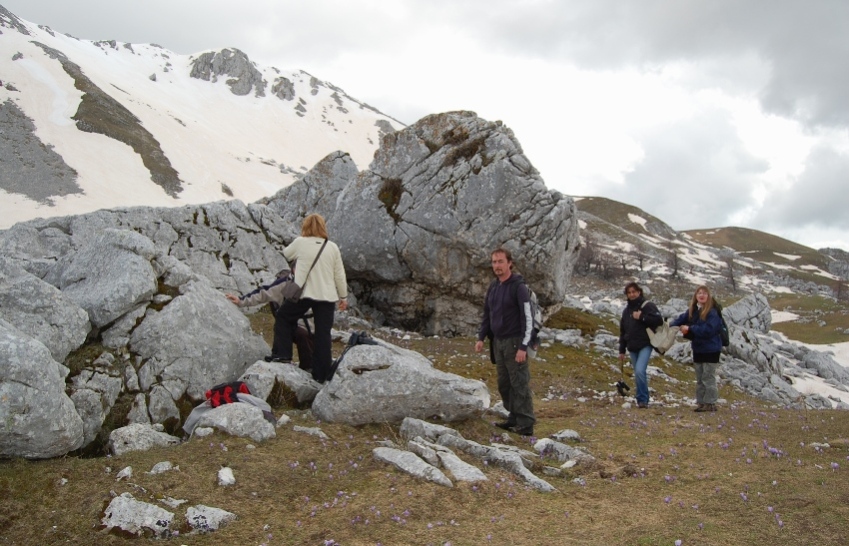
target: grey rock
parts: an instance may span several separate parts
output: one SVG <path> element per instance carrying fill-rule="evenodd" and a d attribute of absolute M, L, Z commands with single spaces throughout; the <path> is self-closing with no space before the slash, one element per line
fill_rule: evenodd
<path fill-rule="evenodd" d="M 330 440 L 329 436 L 325 433 L 318 427 L 306 427 L 295 425 L 292 431 L 305 433 L 323 440 Z"/>
<path fill-rule="evenodd" d="M 248 320 L 239 310 L 205 282 L 196 281 L 184 286 L 181 294 L 160 311 L 149 311 L 142 322 L 131 334 L 130 350 L 145 362 L 138 371 L 141 390 L 147 391 L 156 378 L 163 382 L 173 381 L 182 385 L 182 389 L 193 401 L 204 400 L 204 393 L 209 387 L 239 377 L 249 365 L 269 352 L 268 346 L 260 336 L 252 332 Z"/>
<path fill-rule="evenodd" d="M 462 460 L 454 453 L 447 449 L 442 449 L 437 452 L 441 465 L 450 472 L 455 480 L 465 482 L 475 482 L 488 481 L 486 475 L 478 468 Z"/>
<path fill-rule="evenodd" d="M 0 430 L 0 456 L 37 459 L 61 456 L 82 446 L 84 439 L 84 424 L 71 399 L 65 394 L 65 378 L 69 370 L 56 362 L 47 347 L 0 318 L 0 387 L 0 422 L 5 424 Z"/>
<path fill-rule="evenodd" d="M 104 516 L 101 521 L 107 530 L 117 529 L 138 536 L 151 536 L 157 538 L 166 538 L 170 532 L 174 519 L 174 514 L 158 506 L 137 500 L 129 493 L 124 493 L 112 500 L 104 512 Z"/>
<path fill-rule="evenodd" d="M 263 412 L 259 407 L 246 403 L 223 404 L 204 413 L 197 423 L 197 427 L 211 427 L 234 436 L 249 437 L 254 441 L 259 442 L 276 437 L 275 426 L 264 418 Z"/>
<path fill-rule="evenodd" d="M 581 449 L 564 444 L 548 438 L 537 441 L 534 445 L 534 448 L 539 454 L 541 458 L 551 457 L 561 463 L 571 460 L 575 460 L 579 462 L 593 462 L 595 458 Z"/>
<path fill-rule="evenodd" d="M 171 420 L 180 421 L 180 412 L 170 392 L 163 386 L 158 384 L 151 387 L 149 393 L 148 406 L 147 410 L 153 423 L 165 423 Z"/>
<path fill-rule="evenodd" d="M 430 423 L 421 419 L 406 417 L 403 420 L 399 428 L 399 434 L 401 438 L 412 440 L 420 438 L 433 442 L 437 442 L 442 435 L 448 435 L 461 436 L 455 429 L 441 425 Z"/>
<path fill-rule="evenodd" d="M 568 441 L 580 442 L 582 440 L 578 432 L 570 429 L 565 429 L 555 433 L 551 435 L 551 438 L 559 442 Z"/>
<path fill-rule="evenodd" d="M 373 450 L 373 456 L 378 461 L 391 464 L 400 470 L 410 475 L 448 487 L 453 487 L 452 483 L 442 471 L 426 462 L 413 453 L 407 451 L 386 447 L 378 447 Z"/>
<path fill-rule="evenodd" d="M 238 379 L 247 384 L 250 391 L 253 395 L 266 401 L 276 388 L 292 394 L 298 406 L 312 402 L 321 388 L 320 384 L 313 380 L 311 374 L 291 364 L 270 362 L 260 360 L 251 365 Z"/>
<path fill-rule="evenodd" d="M 101 327 L 115 320 L 142 302 L 151 300 L 157 289 L 156 276 L 150 263 L 155 253 L 154 244 L 147 238 L 133 231 L 108 229 L 100 233 L 90 242 L 77 251 L 62 258 L 48 271 L 45 280 L 58 288 L 69 298 L 86 311 L 92 324 L 97 327 Z"/>
<path fill-rule="evenodd" d="M 0 318 L 14 325 L 18 329 L 37 339 L 49 349 L 54 360 L 62 363 L 69 353 L 83 344 L 91 327 L 87 313 L 73 301 L 56 288 L 28 272 L 8 259 L 0 258 Z"/>
<path fill-rule="evenodd" d="M 428 359 L 417 353 L 380 341 L 380 345 L 357 345 L 348 350 L 333 378 L 318 394 L 313 402 L 312 411 L 320 420 L 355 425 L 371 423 L 399 423 L 406 417 L 424 418 L 436 418 L 447 422 L 480 416 L 490 403 L 489 391 L 484 383 L 436 370 Z"/>
<path fill-rule="evenodd" d="M 144 394 L 140 393 L 135 396 L 135 397 L 131 408 L 127 415 L 127 422 L 130 424 L 138 424 L 149 425 L 151 424 L 150 417 L 148 413 L 146 398 Z"/>
<path fill-rule="evenodd" d="M 246 95 L 255 89 L 255 96 L 260 97 L 265 96 L 264 92 L 267 82 L 263 80 L 262 75 L 256 67 L 242 51 L 232 48 L 214 52 L 205 52 L 192 61 L 191 77 L 207 81 L 216 82 L 219 76 L 231 76 L 226 82 L 233 94 L 241 96 Z"/>
<path fill-rule="evenodd" d="M 163 432 L 157 430 L 151 425 L 138 424 L 133 424 L 113 430 L 110 434 L 108 445 L 109 451 L 115 456 L 119 456 L 132 451 L 145 451 L 155 447 L 167 447 L 180 444 L 180 439 Z"/>
<path fill-rule="evenodd" d="M 760 293 L 754 293 L 746 296 L 740 300 L 722 310 L 723 317 L 729 325 L 729 329 L 732 325 L 765 334 L 769 332 L 772 322 L 770 305 L 766 297 Z"/>
<path fill-rule="evenodd" d="M 430 465 L 438 467 L 440 464 L 440 460 L 435 449 L 428 445 L 428 442 L 417 436 L 416 439 L 408 441 L 407 446 L 407 450 L 417 455 Z"/>
<path fill-rule="evenodd" d="M 187 508 L 186 515 L 186 520 L 189 526 L 196 531 L 202 533 L 215 531 L 237 519 L 237 515 L 231 512 L 218 508 L 201 505 L 197 505 Z"/>

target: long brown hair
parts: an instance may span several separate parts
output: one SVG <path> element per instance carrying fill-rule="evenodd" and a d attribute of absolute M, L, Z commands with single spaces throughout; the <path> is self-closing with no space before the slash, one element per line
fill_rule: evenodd
<path fill-rule="evenodd" d="M 307 216 L 302 223 L 302 227 L 301 236 L 308 237 L 315 237 L 328 239 L 328 235 L 325 220 L 320 214 L 315 213 Z"/>
<path fill-rule="evenodd" d="M 713 307 L 714 301 L 710 291 L 707 286 L 701 285 L 696 289 L 689 305 L 689 318 L 692 319 L 698 308 L 697 295 L 700 291 L 704 291 L 707 293 L 708 297 L 707 301 L 699 314 L 701 320 L 705 320 L 709 312 Z"/>

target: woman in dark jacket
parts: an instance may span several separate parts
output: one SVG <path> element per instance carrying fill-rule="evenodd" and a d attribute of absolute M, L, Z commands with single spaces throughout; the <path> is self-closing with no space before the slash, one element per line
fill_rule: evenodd
<path fill-rule="evenodd" d="M 697 412 L 712 412 L 717 410 L 716 403 L 718 396 L 718 390 L 716 380 L 716 372 L 722 347 L 721 330 L 721 319 L 709 290 L 706 286 L 699 286 L 694 295 L 687 310 L 670 323 L 670 326 L 680 326 L 680 331 L 686 338 L 691 340 L 694 365 L 697 382 L 696 394 Z"/>
<path fill-rule="evenodd" d="M 647 408 L 649 401 L 649 392 L 647 372 L 648 363 L 653 349 L 646 331 L 647 326 L 654 329 L 662 324 L 663 319 L 656 305 L 643 297 L 643 290 L 637 283 L 631 282 L 626 285 L 624 292 L 628 301 L 621 318 L 620 323 L 619 354 L 620 361 L 624 361 L 627 349 L 634 372 L 637 390 L 636 397 L 638 408 Z"/>

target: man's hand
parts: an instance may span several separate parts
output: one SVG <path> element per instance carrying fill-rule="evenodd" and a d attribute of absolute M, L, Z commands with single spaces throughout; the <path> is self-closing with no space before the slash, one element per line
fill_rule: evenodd
<path fill-rule="evenodd" d="M 525 350 L 519 349 L 516 354 L 516 355 L 515 359 L 517 363 L 521 363 L 526 362 L 527 358 L 527 351 Z"/>
<path fill-rule="evenodd" d="M 483 341 L 479 340 L 475 343 L 475 351 L 476 353 L 480 353 L 482 351 L 483 347 Z"/>
<path fill-rule="evenodd" d="M 227 300 L 234 304 L 238 304 L 239 302 L 239 297 L 232 294 L 226 294 L 225 296 Z"/>

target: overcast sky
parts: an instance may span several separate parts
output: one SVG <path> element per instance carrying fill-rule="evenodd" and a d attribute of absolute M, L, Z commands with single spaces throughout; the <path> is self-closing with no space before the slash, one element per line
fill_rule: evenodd
<path fill-rule="evenodd" d="M 849 247 L 849 0 L 337 0 L 118 0 L 0 0 L 0 4 L 21 18 L 85 39 L 157 44 L 182 55 L 226 47 L 241 48 L 253 61 L 283 69 L 302 69 L 409 125 L 430 113 L 470 109 L 486 120 L 501 120 L 511 128 L 549 187 L 574 196 L 603 196 L 640 207 L 679 230 L 731 226 L 759 229 L 814 247 Z"/>

